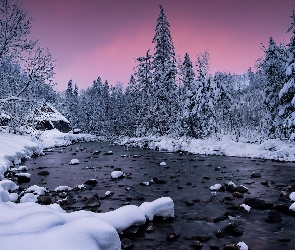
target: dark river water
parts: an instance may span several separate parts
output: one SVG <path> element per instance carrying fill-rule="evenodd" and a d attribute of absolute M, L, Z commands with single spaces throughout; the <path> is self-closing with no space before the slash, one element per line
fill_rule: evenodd
<path fill-rule="evenodd" d="M 31 159 L 22 163 L 28 167 L 31 174 L 31 182 L 21 185 L 25 188 L 32 185 L 46 186 L 51 191 L 60 186 L 67 186 L 74 187 L 83 183 L 89 179 L 96 179 L 99 183 L 89 190 L 75 191 L 69 192 L 73 197 L 73 203 L 64 208 L 69 212 L 82 209 L 86 199 L 97 193 L 99 197 L 104 197 L 106 191 L 114 192 L 113 196 L 101 200 L 101 205 L 98 212 L 106 212 L 127 204 L 139 205 L 144 201 L 152 201 L 158 198 L 167 196 L 173 199 L 175 207 L 175 218 L 164 221 L 157 220 L 146 225 L 135 234 L 127 237 L 133 241 L 133 249 L 196 249 L 191 246 L 195 240 L 191 236 L 211 236 L 208 241 L 202 242 L 204 249 L 222 249 L 227 244 L 236 243 L 243 241 L 252 249 L 295 249 L 295 217 L 281 213 L 282 222 L 268 223 L 264 220 L 268 217 L 269 210 L 260 210 L 252 208 L 249 214 L 228 208 L 243 204 L 246 198 L 255 197 L 276 205 L 279 201 L 282 188 L 287 188 L 288 196 L 295 182 L 295 164 L 245 158 L 184 154 L 154 151 L 146 149 L 130 148 L 110 144 L 106 142 L 90 142 L 58 148 L 54 148 L 44 156 Z M 232 194 L 227 191 L 217 192 L 215 196 L 211 194 L 210 186 L 218 183 L 222 184 L 232 181 L 237 185 L 243 185 L 247 187 L 249 192 L 244 194 L 243 198 L 226 199 Z M 243 232 L 243 235 L 237 237 L 226 235 L 222 238 L 216 237 L 215 233 L 234 221 Z M 111 180 L 111 172 L 118 168 L 127 174 L 127 178 Z M 168 183 L 162 184 L 154 184 L 147 187 L 139 184 L 148 181 L 155 177 Z M 170 242 L 165 239 L 169 231 L 180 235 L 177 240 Z M 229 211 L 234 218 L 234 220 L 227 217 L 222 220 L 215 220 Z M 69 165 L 70 159 L 78 159 L 81 163 L 77 165 Z M 253 171 L 261 173 L 261 178 L 250 178 Z M 146 228 L 151 225 L 155 227 L 155 231 L 151 233 L 146 233 Z M 36 174 L 45 170 L 50 172 L 49 176 L 40 176 Z M 159 166 L 159 162 L 167 162 L 167 166 Z M 113 151 L 113 155 L 104 155 L 104 152 Z M 269 185 L 261 185 L 263 181 L 268 181 Z M 98 155 L 93 152 L 102 151 Z M 293 202 L 289 201 L 289 205 Z"/>

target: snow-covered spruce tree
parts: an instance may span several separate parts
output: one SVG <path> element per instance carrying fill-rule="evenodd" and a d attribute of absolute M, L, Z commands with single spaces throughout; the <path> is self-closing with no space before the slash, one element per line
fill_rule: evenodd
<path fill-rule="evenodd" d="M 131 137 L 136 135 L 136 132 L 137 124 L 139 120 L 139 114 L 140 100 L 139 95 L 140 93 L 135 79 L 133 75 L 131 75 L 131 77 L 125 92 L 124 96 L 126 104 L 125 110 L 126 108 L 126 122 L 127 120 L 126 128 L 123 135 Z"/>
<path fill-rule="evenodd" d="M 290 43 L 286 46 L 288 47 L 287 51 L 288 55 L 286 66 L 286 78 L 285 83 L 282 89 L 280 90 L 279 95 L 281 105 L 280 107 L 279 114 L 283 121 L 283 133 L 285 138 L 289 138 L 291 134 L 295 132 L 295 14 L 293 10 L 291 27 L 288 30 L 288 32 L 292 31 L 293 35 L 290 40 Z"/>
<path fill-rule="evenodd" d="M 153 60 L 153 79 L 155 102 L 153 106 L 153 115 L 152 119 L 154 122 L 153 131 L 149 132 L 160 135 L 169 134 L 174 134 L 179 126 L 179 103 L 176 83 L 175 82 L 176 71 L 174 46 L 172 40 L 169 28 L 170 26 L 164 13 L 162 6 L 160 6 L 160 14 L 157 20 L 156 33 L 152 42 L 155 43 L 155 50 Z"/>
<path fill-rule="evenodd" d="M 148 50 L 145 56 L 140 57 L 135 60 L 138 62 L 135 73 L 137 90 L 138 100 L 137 102 L 138 106 L 137 112 L 136 133 L 137 136 L 145 136 L 151 134 L 153 131 L 155 124 L 153 119 L 154 115 L 154 110 L 156 103 L 155 91 L 154 86 L 152 83 L 152 70 L 151 72 L 152 64 L 152 55 L 150 55 Z"/>
<path fill-rule="evenodd" d="M 182 65 L 183 74 L 183 78 L 182 80 L 183 84 L 180 91 L 181 93 L 182 116 L 181 118 L 182 120 L 181 122 L 184 134 L 197 138 L 197 131 L 195 131 L 196 127 L 195 126 L 195 121 L 197 118 L 195 112 L 195 108 L 196 102 L 195 98 L 197 97 L 196 92 L 197 91 L 196 87 L 194 83 L 195 78 L 195 74 L 193 69 L 193 65 L 188 54 L 189 53 L 186 53 L 184 58 L 183 67 Z"/>
<path fill-rule="evenodd" d="M 194 99 L 195 101 L 195 105 L 192 111 L 194 118 L 193 120 L 194 124 L 194 129 L 196 133 L 196 138 L 205 138 L 210 136 L 216 132 L 216 122 L 215 118 L 214 109 L 216 98 L 216 87 L 215 83 L 213 79 L 209 74 L 209 52 L 204 52 L 206 53 L 197 55 L 196 70 L 196 79 L 194 83 L 195 84 L 196 92 Z"/>
<path fill-rule="evenodd" d="M 231 75 L 227 73 L 225 73 L 217 72 L 214 77 L 214 81 L 216 85 L 216 104 L 214 110 L 215 108 L 216 123 L 217 133 L 221 134 L 227 134 L 231 133 L 231 128 L 230 126 L 232 118 L 232 111 L 233 99 L 232 95 L 233 91 L 233 79 Z"/>
<path fill-rule="evenodd" d="M 278 115 L 279 111 L 279 106 L 280 102 L 279 97 L 279 93 L 282 88 L 284 83 L 285 73 L 286 54 L 283 46 L 278 47 L 272 37 L 270 37 L 268 47 L 265 51 L 265 55 L 262 61 L 261 60 L 258 66 L 262 71 L 265 77 L 264 92 L 265 90 L 264 103 L 264 108 L 266 111 L 266 118 L 265 116 L 267 134 L 269 138 L 278 138 L 281 136 L 282 122 Z"/>

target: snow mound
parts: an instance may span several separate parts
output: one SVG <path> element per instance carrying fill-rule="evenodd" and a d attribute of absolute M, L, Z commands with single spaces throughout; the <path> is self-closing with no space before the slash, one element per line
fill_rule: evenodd
<path fill-rule="evenodd" d="M 116 179 L 124 177 L 126 175 L 121 171 L 113 171 L 111 174 L 111 178 Z"/>
<path fill-rule="evenodd" d="M 221 184 L 216 184 L 210 187 L 211 192 L 212 191 L 215 191 L 220 189 L 222 186 Z"/>
<path fill-rule="evenodd" d="M 20 187 L 16 185 L 13 181 L 5 179 L 5 180 L 0 181 L 0 190 L 13 191 L 18 189 Z"/>
<path fill-rule="evenodd" d="M 76 165 L 80 163 L 81 162 L 77 159 L 72 159 L 69 164 L 72 165 Z"/>
<path fill-rule="evenodd" d="M 44 206 L 32 203 L 34 205 L 20 204 L 10 204 L 0 203 L 0 211 L 5 211 L 8 217 L 16 219 L 7 223 L 6 219 L 0 218 L 0 229 L 1 247 L 7 250 L 22 249 L 26 250 L 35 249 L 42 249 L 46 250 L 57 249 L 66 249 L 77 250 L 84 249 L 117 250 L 121 249 L 121 245 L 119 237 L 116 230 L 104 220 L 94 217 L 92 213 L 83 211 L 83 213 L 68 213 L 60 212 L 48 206 Z"/>
<path fill-rule="evenodd" d="M 173 200 L 169 197 L 162 197 L 157 199 L 152 202 L 146 202 L 142 203 L 139 207 L 143 212 L 149 220 L 153 220 L 154 216 L 160 216 L 164 218 L 174 217 L 174 205 Z"/>

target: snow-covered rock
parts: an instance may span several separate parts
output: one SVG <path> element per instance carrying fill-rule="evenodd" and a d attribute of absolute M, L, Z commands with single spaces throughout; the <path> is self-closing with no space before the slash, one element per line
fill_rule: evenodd
<path fill-rule="evenodd" d="M 153 220 L 154 216 L 159 216 L 165 218 L 174 217 L 174 205 L 173 200 L 169 197 L 162 197 L 157 199 L 152 202 L 145 202 L 138 207 L 142 210 L 149 220 Z"/>
<path fill-rule="evenodd" d="M 166 162 L 162 162 L 158 165 L 162 166 L 166 166 L 167 165 Z"/>
<path fill-rule="evenodd" d="M 289 198 L 292 200 L 290 201 L 295 201 L 295 192 L 292 192 L 289 196 Z"/>
<path fill-rule="evenodd" d="M 81 162 L 77 159 L 72 159 L 69 164 L 72 165 L 76 165 L 80 163 Z"/>
<path fill-rule="evenodd" d="M 237 246 L 238 246 L 240 250 L 248 250 L 249 249 L 247 245 L 242 241 L 238 243 Z"/>
<path fill-rule="evenodd" d="M 39 187 L 38 185 L 34 185 L 26 189 L 26 191 L 27 193 L 32 192 L 36 195 L 44 195 L 46 192 L 47 191 L 46 188 L 42 187 Z"/>
<path fill-rule="evenodd" d="M 102 219 L 107 222 L 111 225 L 116 229 L 118 233 L 126 229 L 132 225 L 141 225 L 145 223 L 146 221 L 145 215 L 143 211 L 137 206 L 133 205 L 128 205 L 119 208 L 113 211 L 104 213 L 99 213 L 95 214 L 95 216 Z"/>
<path fill-rule="evenodd" d="M 249 213 L 251 208 L 250 206 L 245 204 L 241 204 L 240 207 Z"/>
<path fill-rule="evenodd" d="M 289 210 L 294 211 L 295 213 L 295 201 L 294 204 L 293 202 L 289 208 Z"/>
<path fill-rule="evenodd" d="M 60 186 L 54 189 L 55 193 L 56 192 L 71 191 L 72 189 L 70 187 L 66 186 Z"/>
<path fill-rule="evenodd" d="M 20 166 L 16 169 L 19 171 L 28 171 L 28 168 L 25 166 Z"/>
<path fill-rule="evenodd" d="M 33 203 L 37 202 L 38 199 L 36 198 L 39 196 L 32 194 L 34 193 L 29 193 L 25 194 L 22 198 L 21 196 L 20 203 L 35 202 Z"/>
<path fill-rule="evenodd" d="M 210 187 L 211 192 L 212 191 L 215 191 L 220 189 L 222 186 L 221 184 L 216 184 Z"/>
<path fill-rule="evenodd" d="M 111 178 L 116 179 L 124 177 L 126 175 L 121 171 L 113 171 L 111 174 Z"/>

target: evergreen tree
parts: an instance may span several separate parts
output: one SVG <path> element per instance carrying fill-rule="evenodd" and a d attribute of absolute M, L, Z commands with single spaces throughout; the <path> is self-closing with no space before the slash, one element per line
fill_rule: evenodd
<path fill-rule="evenodd" d="M 178 114 L 179 108 L 177 88 L 175 81 L 176 72 L 174 47 L 169 28 L 170 26 L 164 13 L 162 6 L 160 6 L 160 14 L 157 20 L 156 33 L 152 42 L 155 43 L 155 50 L 153 60 L 153 79 L 155 98 L 155 103 L 153 106 L 153 118 L 154 124 L 152 133 L 162 135 L 169 133 L 174 133 L 178 123 Z"/>
<path fill-rule="evenodd" d="M 265 92 L 264 101 L 264 105 L 266 112 L 266 128 L 268 132 L 268 137 L 273 138 L 279 137 L 280 133 L 278 130 L 281 128 L 282 122 L 278 116 L 280 100 L 279 99 L 279 92 L 283 86 L 285 75 L 284 69 L 285 67 L 285 53 L 284 49 L 276 45 L 276 44 L 272 37 L 270 37 L 268 48 L 265 51 L 265 55 L 264 60 L 260 63 L 259 67 L 263 70 L 265 77 L 265 83 L 264 88 Z"/>
<path fill-rule="evenodd" d="M 295 132 L 295 14 L 293 10 L 291 27 L 288 30 L 288 32 L 292 30 L 293 34 L 288 45 L 288 50 L 287 48 L 288 56 L 286 66 L 286 79 L 285 83 L 283 87 L 279 92 L 279 96 L 281 104 L 279 114 L 284 121 L 284 136 L 287 138 L 293 133 Z"/>
<path fill-rule="evenodd" d="M 186 53 L 184 58 L 183 67 L 182 65 L 183 75 L 183 80 L 182 78 L 183 85 L 181 89 L 181 98 L 183 110 L 182 111 L 182 126 L 186 135 L 196 137 L 197 139 L 197 131 L 195 131 L 195 122 L 196 116 L 195 111 L 196 99 L 195 101 L 196 95 L 196 87 L 194 83 L 195 74 L 193 69 L 193 65 L 188 54 L 189 53 Z"/>
<path fill-rule="evenodd" d="M 155 125 L 153 120 L 154 114 L 154 107 L 156 103 L 156 99 L 154 90 L 154 86 L 152 83 L 152 71 L 151 73 L 152 62 L 151 64 L 152 55 L 150 55 L 148 50 L 145 56 L 137 58 L 138 66 L 135 68 L 137 69 L 135 73 L 136 79 L 136 83 L 138 95 L 138 102 L 137 100 L 138 108 L 137 125 L 136 134 L 139 136 L 143 136 L 147 135 L 152 132 Z"/>
<path fill-rule="evenodd" d="M 213 79 L 209 74 L 209 54 L 210 53 L 206 52 L 202 55 L 197 55 L 197 61 L 196 65 L 197 71 L 195 84 L 196 92 L 194 99 L 195 99 L 195 105 L 193 109 L 194 117 L 194 125 L 196 133 L 196 137 L 202 139 L 210 136 L 216 132 L 216 123 L 214 111 L 214 108 L 216 100 L 216 87 L 215 83 Z"/>

